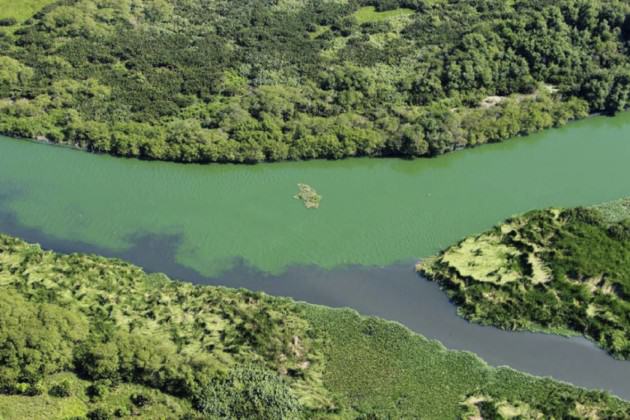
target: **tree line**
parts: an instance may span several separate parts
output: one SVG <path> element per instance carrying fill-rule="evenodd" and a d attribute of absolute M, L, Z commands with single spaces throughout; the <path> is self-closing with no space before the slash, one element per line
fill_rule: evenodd
<path fill-rule="evenodd" d="M 0 133 L 42 139 L 115 155 L 190 162 L 249 162 L 320 158 L 336 159 L 351 156 L 432 156 L 473 145 L 494 142 L 553 126 L 596 112 L 614 113 L 627 107 L 630 74 L 626 44 L 630 33 L 629 5 L 622 1 L 569 0 L 549 1 L 454 0 L 442 2 L 422 0 L 278 1 L 174 0 L 62 0 L 49 5 L 31 19 L 0 37 Z M 373 5 L 377 13 L 404 7 L 415 13 L 358 23 L 356 12 Z M 487 97 L 500 97 L 488 106 L 480 106 Z"/>

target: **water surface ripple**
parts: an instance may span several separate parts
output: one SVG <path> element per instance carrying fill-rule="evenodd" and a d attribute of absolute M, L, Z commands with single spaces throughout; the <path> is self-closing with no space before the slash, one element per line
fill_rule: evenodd
<path fill-rule="evenodd" d="M 334 162 L 328 161 L 297 162 L 256 165 L 187 165 L 122 159 L 88 154 L 74 150 L 0 138 L 0 195 L 5 195 L 0 208 L 12 212 L 21 224 L 38 229 L 60 239 L 77 240 L 121 251 L 132 246 L 131 236 L 137 232 L 182 235 L 176 260 L 206 275 L 217 275 L 228 268 L 237 256 L 263 271 L 278 274 L 291 265 L 314 265 L 329 268 L 350 264 L 385 266 L 399 261 L 426 257 L 472 233 L 483 231 L 508 216 L 531 209 L 552 206 L 586 205 L 630 195 L 630 113 L 613 118 L 593 118 L 533 136 L 459 152 L 434 159 L 407 161 L 395 159 L 354 159 Z M 311 184 L 323 197 L 319 210 L 308 210 L 294 197 L 299 182 Z"/>
<path fill-rule="evenodd" d="M 480 232 L 511 215 L 531 209 L 552 206 L 588 205 L 630 195 L 630 113 L 613 118 L 594 118 L 537 135 L 432 159 L 405 161 L 390 159 L 357 159 L 338 162 L 321 161 L 250 166 L 220 165 L 182 165 L 111 158 L 0 137 L 0 230 L 61 252 L 88 252 L 124 258 L 147 269 L 197 283 L 242 287 L 329 306 L 351 307 L 362 313 L 398 321 L 415 331 L 444 343 L 447 347 L 475 352 L 492 365 L 505 365 L 537 375 L 549 376 L 585 387 L 605 389 L 630 400 L 630 362 L 616 361 L 586 340 L 541 334 L 513 333 L 467 323 L 458 317 L 440 289 L 413 273 L 413 263 L 473 233 Z M 300 181 L 310 184 L 324 196 L 319 210 L 307 210 L 293 197 Z"/>

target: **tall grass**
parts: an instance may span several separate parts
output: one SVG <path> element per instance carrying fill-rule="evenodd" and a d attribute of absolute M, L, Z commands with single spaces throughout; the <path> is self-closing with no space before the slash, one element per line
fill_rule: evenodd
<path fill-rule="evenodd" d="M 397 9 L 384 11 L 380 12 L 376 10 L 374 6 L 368 6 L 358 9 L 354 14 L 354 16 L 359 23 L 373 22 L 377 22 L 387 20 L 393 18 L 410 15 L 415 13 L 412 9 L 400 8 Z"/>
<path fill-rule="evenodd" d="M 34 15 L 38 11 L 45 6 L 54 2 L 56 0 L 0 0 L 0 19 L 4 19 L 11 18 L 15 19 L 19 22 L 23 22 Z"/>

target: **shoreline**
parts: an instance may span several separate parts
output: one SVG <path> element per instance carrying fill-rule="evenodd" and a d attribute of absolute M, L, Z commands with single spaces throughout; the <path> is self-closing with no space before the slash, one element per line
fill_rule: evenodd
<path fill-rule="evenodd" d="M 587 120 L 598 117 L 610 117 L 600 112 L 592 113 L 583 118 L 573 119 L 568 121 L 564 124 L 560 125 L 518 134 L 501 140 L 496 140 L 478 144 L 468 144 L 464 146 L 455 146 L 448 151 L 438 154 L 429 154 L 412 157 L 401 154 L 389 154 L 345 156 L 337 159 L 319 157 L 303 159 L 266 160 L 250 162 L 246 161 L 210 161 L 206 160 L 190 161 L 186 161 L 170 159 L 155 159 L 144 156 L 129 156 L 113 153 L 90 150 L 88 147 L 65 142 L 56 142 L 49 139 L 44 136 L 40 136 L 33 138 L 17 136 L 13 134 L 0 132 L 0 136 L 28 142 L 79 151 L 90 154 L 108 156 L 121 159 L 130 159 L 149 162 L 164 162 L 185 165 L 241 165 L 246 166 L 266 164 L 297 162 L 322 161 L 341 161 L 353 159 L 396 159 L 408 161 L 427 159 L 434 159 L 462 151 L 479 148 L 488 145 L 503 143 L 532 135 L 546 132 L 550 130 L 559 129 L 578 122 Z"/>
<path fill-rule="evenodd" d="M 400 324 L 429 340 L 437 341 L 445 348 L 473 353 L 491 367 L 505 367 L 537 377 L 547 377 L 586 389 L 602 389 L 630 402 L 630 384 L 626 381 L 630 374 L 630 363 L 615 359 L 583 337 L 564 337 L 553 334 L 503 330 L 470 322 L 457 314 L 457 309 L 437 284 L 417 275 L 413 268 L 414 260 L 385 267 L 368 267 L 353 265 L 327 270 L 316 266 L 292 266 L 280 275 L 269 275 L 241 261 L 218 277 L 207 277 L 176 261 L 177 238 L 141 237 L 131 249 L 120 252 L 81 243 L 58 242 L 44 233 L 33 230 L 20 232 L 16 229 L 10 231 L 0 224 L 0 230 L 29 242 L 41 244 L 42 249 L 66 254 L 81 253 L 126 261 L 140 267 L 147 273 L 165 273 L 170 279 L 201 285 L 250 290 L 307 304 L 354 311 L 362 315 Z M 578 372 L 571 367 L 576 363 L 590 368 Z"/>

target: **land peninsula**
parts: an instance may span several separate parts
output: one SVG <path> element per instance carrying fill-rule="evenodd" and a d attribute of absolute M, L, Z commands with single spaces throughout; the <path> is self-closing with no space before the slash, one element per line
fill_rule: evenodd
<path fill-rule="evenodd" d="M 483 234 L 468 238 L 442 252 L 438 257 L 425 260 L 417 266 L 419 271 L 439 283 L 459 309 L 459 313 L 469 320 L 512 330 L 516 329 L 539 330 L 569 334 L 583 334 L 619 359 L 630 359 L 630 198 L 588 208 L 554 209 L 534 211 L 511 219 Z"/>
<path fill-rule="evenodd" d="M 17 2 L 0 0 L 0 134 L 39 139 L 112 155 L 184 162 L 252 162 L 319 158 L 336 159 L 354 156 L 432 156 L 557 126 L 592 113 L 613 113 L 626 109 L 630 88 L 630 56 L 628 52 L 630 4 L 616 0 L 501 1 L 369 0 L 289 0 L 267 1 L 231 0 L 38 0 Z"/>

